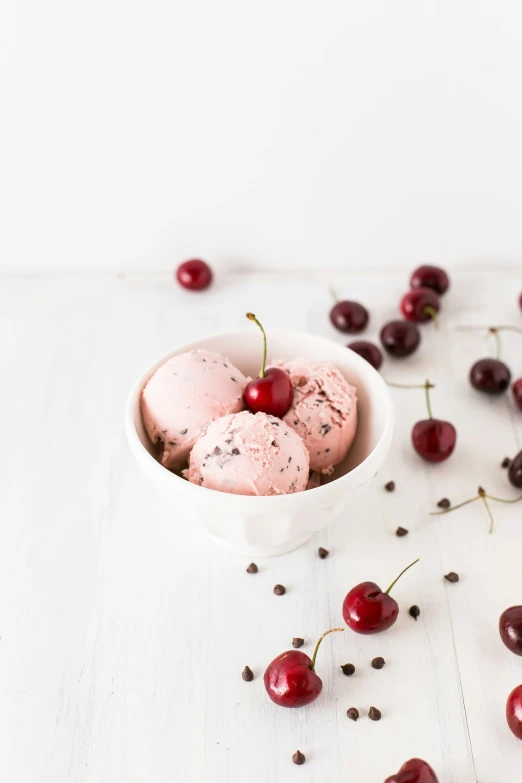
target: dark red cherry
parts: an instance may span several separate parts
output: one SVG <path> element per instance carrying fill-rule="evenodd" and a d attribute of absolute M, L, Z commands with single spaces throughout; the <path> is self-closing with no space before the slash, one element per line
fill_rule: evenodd
<path fill-rule="evenodd" d="M 373 366 L 377 370 L 379 370 L 383 358 L 380 349 L 374 344 L 368 341 L 354 341 L 348 344 L 347 347 L 358 354 Z"/>
<path fill-rule="evenodd" d="M 412 289 L 423 288 L 429 288 L 435 291 L 437 294 L 442 295 L 448 290 L 450 283 L 448 275 L 442 268 L 432 265 L 422 265 L 413 272 L 410 279 L 410 286 Z"/>
<path fill-rule="evenodd" d="M 501 638 L 506 647 L 512 652 L 517 655 L 522 656 L 522 606 L 512 606 L 504 611 L 501 615 L 499 621 L 499 630 Z"/>
<path fill-rule="evenodd" d="M 398 773 L 387 778 L 383 783 L 438 783 L 438 779 L 433 770 L 424 760 L 414 758 L 408 761 L 402 766 Z"/>
<path fill-rule="evenodd" d="M 435 319 L 440 309 L 440 300 L 438 294 L 433 290 L 429 288 L 416 288 L 406 293 L 401 300 L 401 310 L 405 318 L 412 322 L 421 323 Z"/>
<path fill-rule="evenodd" d="M 369 320 L 369 314 L 366 308 L 359 303 L 354 301 L 343 300 L 336 302 L 330 312 L 330 320 L 333 325 L 338 331 L 349 334 L 359 333 L 365 329 Z"/>
<path fill-rule="evenodd" d="M 267 668 L 264 675 L 264 682 L 265 688 L 271 700 L 279 706 L 290 708 L 302 707 L 314 701 L 320 694 L 322 690 L 322 682 L 315 670 L 317 652 L 324 637 L 330 633 L 345 630 L 341 628 L 335 628 L 322 635 L 316 645 L 312 659 L 302 652 L 294 649 L 283 653 L 274 659 Z"/>
<path fill-rule="evenodd" d="M 399 607 L 395 599 L 391 597 L 389 593 L 402 574 L 418 561 L 417 560 L 404 569 L 384 593 L 374 582 L 364 582 L 357 585 L 349 591 L 344 600 L 342 609 L 345 622 L 350 628 L 358 633 L 368 635 L 386 630 L 394 624 L 399 612 Z"/>
<path fill-rule="evenodd" d="M 511 379 L 511 374 L 508 366 L 498 359 L 490 358 L 486 358 L 476 362 L 472 367 L 469 374 L 469 378 L 472 386 L 479 391 L 493 395 L 504 393 L 509 386 Z"/>
<path fill-rule="evenodd" d="M 412 429 L 412 443 L 415 450 L 422 458 L 430 462 L 436 463 L 444 461 L 453 453 L 456 443 L 457 435 L 455 427 L 449 422 L 431 418 L 417 422 Z"/>
<path fill-rule="evenodd" d="M 522 378 L 519 378 L 513 383 L 512 390 L 513 397 L 516 404 L 518 408 L 522 411 Z"/>
<path fill-rule="evenodd" d="M 506 717 L 508 725 L 515 737 L 522 740 L 522 685 L 518 685 L 511 693 L 508 698 L 506 706 Z"/>
<path fill-rule="evenodd" d="M 181 286 L 189 290 L 204 290 L 211 284 L 213 276 L 211 269 L 205 261 L 198 259 L 191 259 L 179 265 L 176 272 L 176 276 L 178 281 Z"/>
<path fill-rule="evenodd" d="M 519 305 L 522 310 L 522 292 L 519 297 Z"/>
<path fill-rule="evenodd" d="M 514 487 L 518 488 L 522 488 L 522 451 L 520 451 L 512 461 L 510 464 L 508 472 L 508 478 L 510 482 Z"/>
<path fill-rule="evenodd" d="M 261 412 L 281 418 L 288 412 L 293 400 L 293 388 L 289 375 L 283 370 L 279 368 L 271 368 L 265 370 L 267 354 L 267 340 L 265 330 L 254 314 L 248 313 L 246 317 L 255 322 L 262 332 L 264 348 L 261 370 L 258 378 L 251 381 L 246 385 L 243 395 L 245 404 L 250 411 L 254 413 Z"/>
<path fill-rule="evenodd" d="M 397 320 L 385 324 L 381 330 L 380 337 L 383 346 L 388 353 L 393 356 L 402 358 L 410 355 L 415 352 L 419 345 L 421 340 L 420 332 L 417 326 L 413 323 L 407 321 Z"/>

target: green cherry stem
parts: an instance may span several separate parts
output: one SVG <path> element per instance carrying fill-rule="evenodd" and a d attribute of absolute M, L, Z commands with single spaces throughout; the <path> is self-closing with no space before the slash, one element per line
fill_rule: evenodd
<path fill-rule="evenodd" d="M 313 671 L 315 671 L 315 664 L 318 651 L 320 645 L 322 641 L 325 637 L 331 633 L 336 632 L 340 632 L 344 631 L 344 628 L 335 628 L 329 630 L 322 634 L 317 643 L 314 650 L 310 666 L 309 668 Z"/>
<path fill-rule="evenodd" d="M 430 512 L 430 515 L 437 515 L 446 514 L 481 499 L 487 512 L 490 524 L 489 529 L 489 533 L 493 533 L 494 524 L 494 520 L 488 500 L 496 502 L 511 504 L 516 503 L 522 500 L 522 495 L 512 499 L 505 499 L 490 495 L 480 486 L 477 491 L 477 495 L 456 505 L 444 510 L 435 512 Z"/>
<path fill-rule="evenodd" d="M 404 569 L 401 572 L 391 584 L 385 592 L 387 594 L 389 594 L 391 590 L 397 582 L 407 570 L 408 570 L 420 560 L 420 558 L 418 558 L 414 561 Z"/>
<path fill-rule="evenodd" d="M 337 293 L 334 287 L 332 286 L 330 286 L 329 291 L 332 298 L 335 304 L 336 304 L 339 302 L 339 298 Z"/>
<path fill-rule="evenodd" d="M 261 369 L 259 376 L 260 379 L 264 378 L 265 374 L 265 370 L 267 357 L 267 339 L 265 331 L 263 327 L 256 317 L 253 313 L 247 313 L 246 316 L 249 320 L 253 321 L 260 329 L 262 333 L 264 346 L 263 351 L 263 357 Z"/>
<path fill-rule="evenodd" d="M 429 393 L 430 389 L 435 388 L 435 385 L 428 380 L 426 380 L 424 384 L 407 385 L 386 381 L 387 385 L 394 388 L 409 389 L 424 389 L 426 396 L 426 401 L 429 419 L 433 419 L 431 406 Z"/>
<path fill-rule="evenodd" d="M 423 311 L 429 315 L 433 321 L 434 323 L 435 328 L 438 329 L 439 323 L 437 310 L 431 306 L 430 305 L 426 305 L 423 309 Z"/>

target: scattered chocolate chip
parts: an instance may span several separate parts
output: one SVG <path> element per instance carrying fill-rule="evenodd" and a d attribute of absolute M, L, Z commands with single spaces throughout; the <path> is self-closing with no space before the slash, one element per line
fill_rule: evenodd
<path fill-rule="evenodd" d="M 352 663 L 348 663 L 340 666 L 342 670 L 344 675 L 349 676 L 353 675 L 355 671 L 355 667 Z"/>
<path fill-rule="evenodd" d="M 420 610 L 418 606 L 414 605 L 410 607 L 409 612 L 410 616 L 417 620 L 417 619 L 420 614 Z"/>
<path fill-rule="evenodd" d="M 356 721 L 359 717 L 359 711 L 354 707 L 347 709 L 347 715 L 351 720 Z"/>
<path fill-rule="evenodd" d="M 257 565 L 253 562 L 247 567 L 246 572 L 250 574 L 254 574 L 258 573 L 258 569 Z"/>
<path fill-rule="evenodd" d="M 228 365 L 225 363 L 223 363 L 223 366 L 228 369 Z"/>
<path fill-rule="evenodd" d="M 299 472 L 301 471 L 301 467 L 299 466 L 297 466 L 297 471 Z"/>
<path fill-rule="evenodd" d="M 330 552 L 326 549 L 322 547 L 319 547 L 318 552 L 318 554 L 320 559 L 324 559 L 328 557 L 329 553 Z"/>
<path fill-rule="evenodd" d="M 386 483 L 384 487 L 386 491 L 391 492 L 393 492 L 395 489 L 395 483 L 394 481 L 390 481 Z"/>
<path fill-rule="evenodd" d="M 298 750 L 293 754 L 292 759 L 293 763 L 297 765 L 301 765 L 305 763 L 305 757 L 303 753 L 300 753 L 302 752 Z"/>
<path fill-rule="evenodd" d="M 501 467 L 507 469 L 505 468 L 509 468 L 511 464 L 511 460 L 509 457 L 505 457 L 501 464 Z"/>
<path fill-rule="evenodd" d="M 213 454 L 218 456 L 221 455 L 222 452 L 219 446 L 216 446 L 213 452 Z"/>
<path fill-rule="evenodd" d="M 407 535 L 409 531 L 405 528 L 400 526 L 396 528 L 396 535 L 399 537 L 403 537 Z"/>
<path fill-rule="evenodd" d="M 294 637 L 292 641 L 292 646 L 295 648 L 299 648 L 303 646 L 304 644 L 304 638 Z"/>
<path fill-rule="evenodd" d="M 237 448 L 233 448 L 231 452 L 232 455 L 239 455 L 240 453 L 239 449 Z"/>
<path fill-rule="evenodd" d="M 385 661 L 382 657 L 378 656 L 380 657 L 375 657 L 371 662 L 371 666 L 375 669 L 381 669 L 385 666 Z"/>
<path fill-rule="evenodd" d="M 325 449 L 325 453 L 329 453 L 330 452 L 330 448 L 326 448 L 328 449 Z"/>
<path fill-rule="evenodd" d="M 454 572 L 450 572 L 444 575 L 444 579 L 451 583 L 455 583 L 459 581 L 459 575 Z"/>
<path fill-rule="evenodd" d="M 286 588 L 282 585 L 278 584 L 274 587 L 273 591 L 277 596 L 281 596 L 285 594 L 286 592 Z"/>
<path fill-rule="evenodd" d="M 437 504 L 438 507 L 442 509 L 448 509 L 451 505 L 450 500 L 447 498 L 442 498 Z"/>
<path fill-rule="evenodd" d="M 186 427 L 185 429 L 181 430 L 180 433 L 182 435 L 183 435 L 187 434 L 188 430 Z"/>
<path fill-rule="evenodd" d="M 296 426 L 300 423 L 299 422 L 298 420 L 294 420 L 294 426 Z"/>
<path fill-rule="evenodd" d="M 242 678 L 245 682 L 249 682 L 253 680 L 254 676 L 252 670 L 247 666 L 246 665 L 242 673 Z"/>
<path fill-rule="evenodd" d="M 280 472 L 284 472 L 284 468 L 282 468 L 281 467 Z"/>
<path fill-rule="evenodd" d="M 376 708 L 372 706 L 369 710 L 368 715 L 369 718 L 373 721 L 377 721 L 381 719 L 381 712 Z"/>

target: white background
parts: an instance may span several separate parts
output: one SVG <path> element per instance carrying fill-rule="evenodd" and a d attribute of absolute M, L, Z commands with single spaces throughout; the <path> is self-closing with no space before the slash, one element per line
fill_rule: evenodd
<path fill-rule="evenodd" d="M 3 269 L 42 271 L 59 268 L 168 269 L 187 256 L 199 255 L 228 268 L 354 268 L 416 263 L 419 259 L 438 259 L 445 263 L 516 262 L 521 259 L 522 106 L 519 93 L 522 70 L 522 6 L 518 0 L 325 0 L 319 3 L 308 0 L 90 0 L 4 0 L 0 13 L 0 262 Z"/>

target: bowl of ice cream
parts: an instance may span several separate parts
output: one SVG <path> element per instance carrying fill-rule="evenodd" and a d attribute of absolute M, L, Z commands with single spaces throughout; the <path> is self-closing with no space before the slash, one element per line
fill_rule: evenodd
<path fill-rule="evenodd" d="M 268 329 L 269 358 L 288 372 L 294 388 L 293 406 L 283 419 L 244 411 L 242 393 L 247 380 L 259 373 L 259 335 L 251 329 L 212 335 L 180 346 L 156 361 L 140 376 L 129 397 L 126 412 L 126 430 L 130 448 L 141 470 L 171 510 L 174 525 L 187 517 L 199 521 L 216 542 L 245 556 L 270 556 L 297 548 L 342 513 L 348 524 L 355 524 L 349 513 L 356 495 L 364 491 L 384 463 L 392 441 L 394 421 L 393 409 L 387 386 L 378 372 L 355 352 L 322 337 L 286 330 Z"/>

